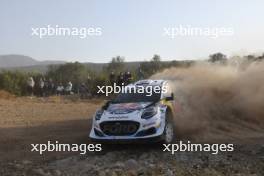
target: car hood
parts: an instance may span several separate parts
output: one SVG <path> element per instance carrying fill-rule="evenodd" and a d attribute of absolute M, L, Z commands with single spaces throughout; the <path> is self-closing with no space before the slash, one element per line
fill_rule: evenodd
<path fill-rule="evenodd" d="M 137 102 L 135 103 L 126 103 L 114 104 L 110 104 L 108 108 L 107 107 L 107 112 L 111 114 L 125 114 L 130 113 L 137 110 L 140 110 L 146 107 L 152 103 L 150 102 Z"/>

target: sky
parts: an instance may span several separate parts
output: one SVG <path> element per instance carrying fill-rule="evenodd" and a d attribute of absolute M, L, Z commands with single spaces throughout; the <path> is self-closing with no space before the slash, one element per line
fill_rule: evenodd
<path fill-rule="evenodd" d="M 0 55 L 7 54 L 20 54 L 30 56 L 38 60 L 59 60 L 89 62 L 109 62 L 112 57 L 119 55 L 125 57 L 126 61 L 141 61 L 151 59 L 154 54 L 160 55 L 163 60 L 203 59 L 207 57 L 211 54 L 217 52 L 221 52 L 229 56 L 256 53 L 260 53 L 264 51 L 264 14 L 263 10 L 264 4 L 264 0 L 217 0 L 213 1 L 209 0 L 115 0 L 108 1 L 102 0 L 47 0 L 43 1 L 27 0 L 0 0 L 0 19 L 1 23 L 0 32 Z M 41 39 L 37 36 L 32 35 L 32 28 L 48 27 L 46 25 L 72 28 L 74 27 L 79 28 L 84 27 L 101 28 L 101 36 L 89 36 L 82 39 L 76 36 L 48 36 Z M 218 36 L 216 39 L 208 36 L 179 36 L 172 38 L 164 34 L 166 28 L 175 28 L 181 25 L 202 28 L 227 28 L 232 29 L 233 34 L 228 36 Z"/>

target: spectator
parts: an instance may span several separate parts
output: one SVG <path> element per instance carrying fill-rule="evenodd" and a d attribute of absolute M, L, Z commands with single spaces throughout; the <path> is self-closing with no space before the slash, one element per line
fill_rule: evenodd
<path fill-rule="evenodd" d="M 43 96 L 44 94 L 44 87 L 45 83 L 42 78 L 40 78 L 39 83 L 38 87 L 39 85 L 39 96 Z"/>
<path fill-rule="evenodd" d="M 80 97 L 82 99 L 86 98 L 88 93 L 88 89 L 86 85 L 83 83 L 82 83 L 79 89 Z"/>
<path fill-rule="evenodd" d="M 59 82 L 59 84 L 56 89 L 56 94 L 59 95 L 63 95 L 64 93 L 64 87 L 61 82 L 60 84 Z"/>
<path fill-rule="evenodd" d="M 124 81 L 125 85 L 126 85 L 130 84 L 132 80 L 132 76 L 130 72 L 128 71 L 126 71 L 124 75 Z"/>
<path fill-rule="evenodd" d="M 73 86 L 70 80 L 67 84 L 66 88 L 65 89 L 65 93 L 68 95 L 72 94 L 72 88 Z"/>
<path fill-rule="evenodd" d="M 27 81 L 27 85 L 28 93 L 30 96 L 33 96 L 35 83 L 33 77 L 29 77 Z"/>
<path fill-rule="evenodd" d="M 109 80 L 112 87 L 116 81 L 116 77 L 114 72 L 112 71 L 109 76 Z"/>
<path fill-rule="evenodd" d="M 91 91 L 93 87 L 93 83 L 92 76 L 91 78 L 89 74 L 85 83 L 85 85 L 87 89 L 87 93 L 90 94 L 91 94 L 92 91 Z"/>
<path fill-rule="evenodd" d="M 117 85 L 119 86 L 123 86 L 124 84 L 124 76 L 123 72 L 120 72 L 120 73 L 117 78 Z"/>
<path fill-rule="evenodd" d="M 56 91 L 55 86 L 55 85 L 52 79 L 50 78 L 48 82 L 48 95 L 54 95 L 55 93 L 55 89 Z"/>
<path fill-rule="evenodd" d="M 139 80 L 140 80 L 144 79 L 144 75 L 140 66 L 139 67 L 137 72 L 137 76 Z"/>
<path fill-rule="evenodd" d="M 49 96 L 49 81 L 44 78 L 44 85 L 43 94 L 45 97 Z"/>

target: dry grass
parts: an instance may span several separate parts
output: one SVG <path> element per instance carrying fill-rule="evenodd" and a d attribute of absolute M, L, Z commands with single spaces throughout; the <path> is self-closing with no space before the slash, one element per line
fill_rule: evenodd
<path fill-rule="evenodd" d="M 2 90 L 0 90 L 0 99 L 14 99 L 15 97 L 15 95 L 13 95 L 10 93 L 6 91 Z"/>

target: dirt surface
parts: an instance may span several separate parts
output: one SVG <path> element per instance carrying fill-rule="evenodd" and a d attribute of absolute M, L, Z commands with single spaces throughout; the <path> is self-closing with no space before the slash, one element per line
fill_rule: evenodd
<path fill-rule="evenodd" d="M 102 101 L 100 100 L 92 100 L 91 102 L 66 100 L 59 97 L 43 98 L 35 98 L 25 97 L 27 98 L 5 99 L 0 99 L 0 130 L 2 135 L 0 137 L 0 148 L 1 162 L 9 160 L 33 159 L 37 161 L 46 160 L 50 159 L 52 157 L 59 157 L 64 155 L 58 154 L 48 154 L 42 157 L 31 152 L 31 144 L 38 143 L 44 143 L 49 140 L 54 141 L 58 141 L 67 143 L 87 143 L 88 139 L 88 134 L 91 124 L 91 117 L 95 111 L 100 105 Z"/>
<path fill-rule="evenodd" d="M 91 117 L 95 110 L 102 104 L 102 100 L 92 100 L 82 101 L 74 99 L 67 99 L 58 97 L 44 98 L 13 98 L 0 99 L 0 131 L 2 135 L 0 137 L 0 175 L 36 175 L 49 176 L 54 175 L 58 176 L 63 175 L 129 175 L 229 175 L 264 175 L 264 131 L 262 126 L 250 122 L 238 120 L 230 121 L 226 123 L 223 121 L 215 122 L 215 128 L 211 128 L 205 133 L 194 133 L 189 130 L 187 135 L 183 135 L 183 130 L 179 139 L 204 142 L 210 140 L 209 142 L 231 142 L 235 144 L 235 152 L 224 152 L 214 155 L 207 152 L 178 152 L 173 155 L 168 152 L 163 152 L 163 147 L 159 145 L 136 144 L 132 145 L 103 145 L 103 151 L 95 153 L 90 152 L 85 155 L 81 155 L 71 152 L 48 152 L 43 155 L 39 155 L 38 153 L 30 152 L 32 143 L 47 143 L 48 140 L 53 141 L 59 141 L 62 143 L 68 143 L 87 144 L 92 142 L 88 139 L 88 135 L 91 125 Z"/>

